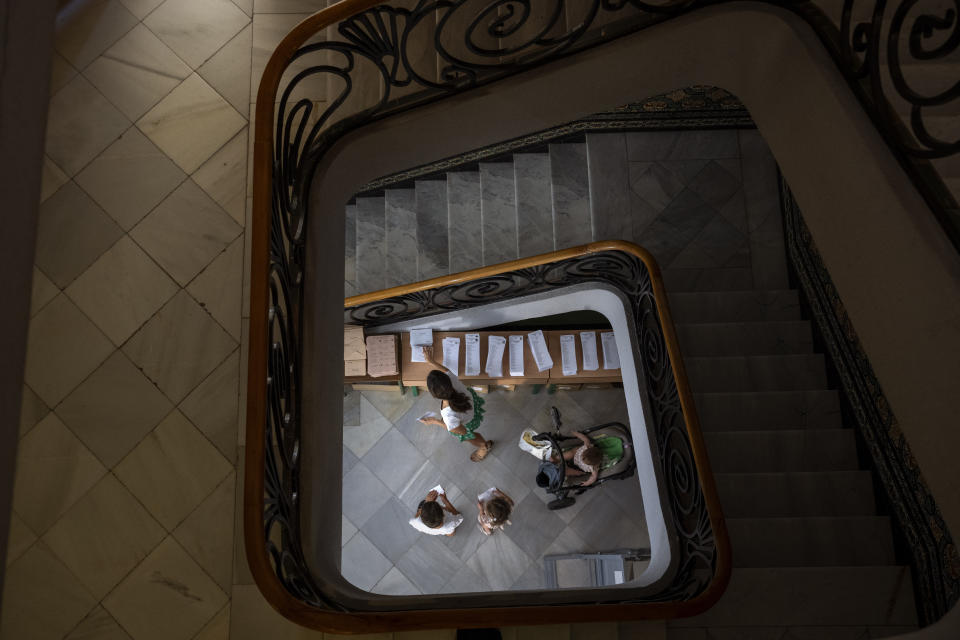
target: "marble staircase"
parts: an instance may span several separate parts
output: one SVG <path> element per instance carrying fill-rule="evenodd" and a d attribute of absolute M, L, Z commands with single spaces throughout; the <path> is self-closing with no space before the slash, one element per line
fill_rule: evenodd
<path fill-rule="evenodd" d="M 602 239 L 626 239 L 649 248 L 660 264 L 733 544 L 733 576 L 727 592 L 716 606 L 698 617 L 667 622 L 669 640 L 705 640 L 717 638 L 863 639 L 885 636 L 917 626 L 910 572 L 895 552 L 892 525 L 877 498 L 874 475 L 865 467 L 852 429 L 843 424 L 839 393 L 831 388 L 823 353 L 816 353 L 812 327 L 788 278 L 773 159 L 756 130 L 588 134 L 583 141 L 565 142 L 358 197 L 347 206 L 346 295 L 361 293 Z"/>

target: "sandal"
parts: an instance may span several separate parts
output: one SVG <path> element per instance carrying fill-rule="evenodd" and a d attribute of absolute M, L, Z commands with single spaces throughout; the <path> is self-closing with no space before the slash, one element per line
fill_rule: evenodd
<path fill-rule="evenodd" d="M 485 458 L 493 447 L 494 443 L 492 440 L 488 440 L 486 446 L 473 452 L 470 457 L 471 461 L 478 462 Z"/>

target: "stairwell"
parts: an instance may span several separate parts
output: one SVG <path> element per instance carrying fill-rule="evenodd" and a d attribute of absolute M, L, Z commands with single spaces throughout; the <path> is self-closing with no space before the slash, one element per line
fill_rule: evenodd
<path fill-rule="evenodd" d="M 587 134 L 583 140 L 553 144 L 537 152 L 525 152 L 360 197 L 347 206 L 345 292 L 348 296 L 598 240 L 625 239 L 650 249 L 660 264 L 732 542 L 734 570 L 729 587 L 719 603 L 701 616 L 668 622 L 668 639 L 740 638 L 864 640 L 913 629 L 918 625 L 909 568 L 898 564 L 890 519 L 879 510 L 872 474 L 862 464 L 853 430 L 843 423 L 839 392 L 830 387 L 824 355 L 816 351 L 811 323 L 804 318 L 798 292 L 790 288 L 782 236 L 775 163 L 758 132 L 725 130 Z"/>

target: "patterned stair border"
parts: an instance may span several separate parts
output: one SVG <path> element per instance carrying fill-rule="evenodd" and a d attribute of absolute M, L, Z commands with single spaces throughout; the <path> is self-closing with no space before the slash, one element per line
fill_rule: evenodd
<path fill-rule="evenodd" d="M 792 193 L 781 175 L 779 179 L 780 199 L 789 258 L 828 350 L 829 356 L 840 378 L 843 392 L 853 410 L 857 428 L 868 448 L 874 468 L 884 488 L 896 522 L 908 544 L 920 623 L 923 627 L 940 619 L 960 599 L 960 554 L 875 375 L 831 279 L 822 261 Z"/>

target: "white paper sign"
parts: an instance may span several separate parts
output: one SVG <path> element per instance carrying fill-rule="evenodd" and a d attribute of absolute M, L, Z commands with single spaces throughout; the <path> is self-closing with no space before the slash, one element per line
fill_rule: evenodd
<path fill-rule="evenodd" d="M 427 362 L 420 347 L 433 345 L 432 329 L 412 329 L 410 333 L 411 357 L 411 362 Z"/>
<path fill-rule="evenodd" d="M 480 335 L 476 333 L 465 334 L 465 365 L 464 376 L 478 376 L 480 373 Z"/>
<path fill-rule="evenodd" d="M 459 376 L 459 357 L 460 339 L 453 337 L 447 337 L 442 340 L 443 355 L 443 359 L 442 363 L 445 368 Z"/>
<path fill-rule="evenodd" d="M 583 357 L 583 369 L 586 371 L 594 371 L 598 369 L 599 365 L 596 341 L 596 334 L 592 331 L 580 332 Z"/>
<path fill-rule="evenodd" d="M 528 343 L 538 369 L 541 372 L 548 370 L 553 367 L 553 361 L 548 349 L 546 343 L 542 330 L 538 330 L 528 334 Z"/>
<path fill-rule="evenodd" d="M 511 335 L 509 338 L 509 371 L 511 376 L 524 376 L 523 345 L 524 340 L 522 335 Z"/>
<path fill-rule="evenodd" d="M 577 372 L 576 347 L 576 339 L 574 334 L 560 335 L 560 341 L 562 361 L 562 372 L 564 376 L 574 376 Z"/>
<path fill-rule="evenodd" d="M 505 338 L 501 336 L 488 336 L 488 352 L 485 370 L 488 375 L 493 378 L 500 378 L 503 374 L 502 365 L 506 342 Z"/>
<path fill-rule="evenodd" d="M 601 333 L 601 341 L 604 360 L 604 369 L 620 369 L 620 363 L 614 333 L 612 332 Z"/>

